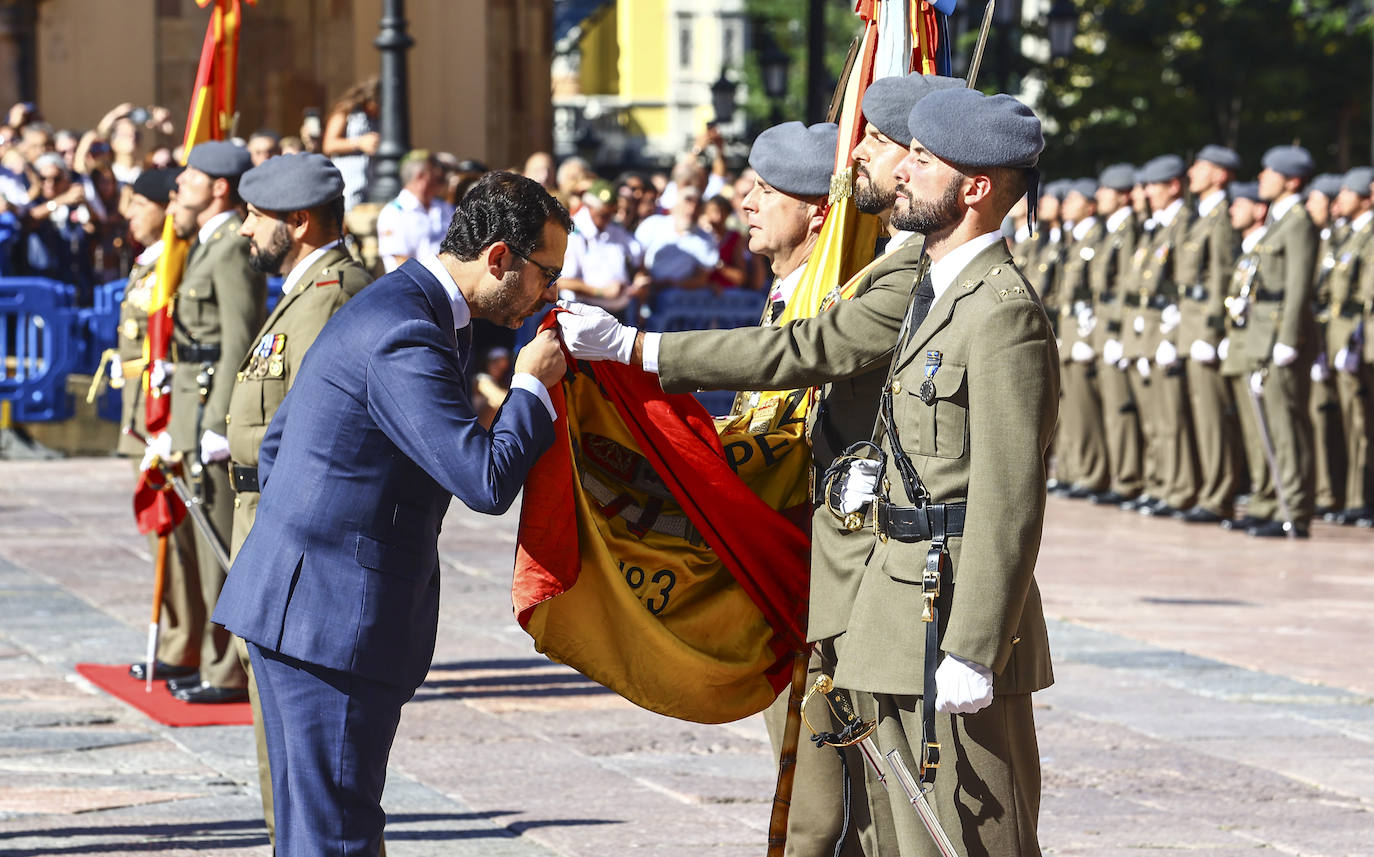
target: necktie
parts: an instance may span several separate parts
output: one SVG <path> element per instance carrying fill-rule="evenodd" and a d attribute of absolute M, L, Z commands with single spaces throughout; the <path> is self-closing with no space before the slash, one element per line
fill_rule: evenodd
<path fill-rule="evenodd" d="M 923 255 L 918 265 L 917 272 L 920 278 L 918 286 L 914 293 L 908 309 L 908 320 L 905 326 L 906 330 L 903 341 L 897 345 L 899 355 L 921 324 L 927 316 L 935 299 L 935 293 L 929 271 L 930 262 L 929 257 Z"/>

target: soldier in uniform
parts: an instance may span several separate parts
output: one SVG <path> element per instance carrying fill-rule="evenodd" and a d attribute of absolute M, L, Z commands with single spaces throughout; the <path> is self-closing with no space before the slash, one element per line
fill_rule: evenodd
<path fill-rule="evenodd" d="M 1141 436 L 1138 410 L 1127 374 L 1135 370 L 1123 355 L 1123 320 L 1129 272 L 1139 233 L 1138 221 L 1130 203 L 1130 193 L 1135 184 L 1135 166 L 1124 163 L 1108 166 L 1099 176 L 1096 197 L 1098 216 L 1105 220 L 1105 236 L 1094 254 L 1089 270 L 1095 309 L 1094 348 L 1101 356 L 1101 369 L 1098 378 L 1104 432 L 1110 471 L 1110 490 L 1090 498 L 1094 503 L 1118 505 L 1134 501 L 1143 491 Z"/>
<path fill-rule="evenodd" d="M 1350 505 L 1344 496 L 1345 444 L 1337 387 L 1330 369 L 1329 355 L 1325 350 L 1325 331 L 1332 313 L 1330 277 L 1349 232 L 1349 220 L 1338 213 L 1334 204 L 1342 188 L 1342 175 L 1322 174 L 1315 177 L 1308 188 L 1303 204 L 1319 233 L 1316 270 L 1314 276 L 1314 316 L 1317 326 L 1317 355 L 1311 371 L 1311 391 L 1308 411 L 1313 430 L 1314 495 L 1315 513 L 1328 520 L 1338 521 L 1340 511 Z"/>
<path fill-rule="evenodd" d="M 1241 163 L 1235 151 L 1216 145 L 1205 146 L 1199 153 L 1188 171 L 1189 191 L 1197 201 L 1197 219 L 1193 221 L 1177 254 L 1177 275 L 1182 319 L 1179 330 L 1179 350 L 1186 349 L 1186 373 L 1198 465 L 1197 502 L 1191 509 L 1179 510 L 1178 518 L 1190 523 L 1218 523 L 1232 517 L 1237 478 L 1233 452 L 1239 430 L 1235 422 L 1235 403 L 1229 387 L 1220 374 L 1216 348 L 1225 333 L 1224 302 L 1239 243 L 1230 220 L 1225 190 Z"/>
<path fill-rule="evenodd" d="M 1231 200 L 1229 210 L 1232 226 L 1241 239 L 1240 254 L 1232 272 L 1226 299 L 1225 335 L 1217 347 L 1221 374 L 1226 380 L 1236 405 L 1252 501 L 1243 518 L 1222 520 L 1221 527 L 1242 532 L 1268 522 L 1273 508 L 1272 500 L 1255 503 L 1253 497 L 1272 497 L 1272 480 L 1254 407 L 1251 401 L 1250 376 L 1263 365 L 1250 341 L 1251 327 L 1248 321 L 1254 305 L 1257 256 L 1254 250 L 1264 235 L 1268 204 L 1260 198 L 1258 184 L 1254 182 L 1234 182 L 1229 185 L 1228 194 Z"/>
<path fill-rule="evenodd" d="M 156 264 L 163 250 L 161 236 L 168 206 L 180 168 L 145 169 L 131 186 L 129 229 L 131 236 L 145 248 L 134 261 L 121 304 L 118 334 L 118 360 L 111 367 L 112 383 L 121 384 L 122 411 L 120 427 L 131 426 L 142 436 L 146 436 L 146 400 L 143 394 L 144 346 L 147 330 L 149 306 L 154 289 Z M 154 671 L 157 679 L 186 679 L 196 674 L 205 616 L 200 600 L 192 523 L 185 519 L 170 533 L 162 605 L 163 626 L 159 636 Z M 141 459 L 147 448 L 132 436 L 121 432 L 116 449 L 120 455 Z M 146 680 L 146 662 L 131 663 L 129 673 L 138 680 Z M 156 556 L 157 535 L 149 534 L 150 546 Z"/>
<path fill-rule="evenodd" d="M 1181 178 L 1185 171 L 1183 159 L 1175 155 L 1163 155 L 1145 164 L 1138 175 L 1152 210 L 1156 227 L 1149 241 L 1136 250 L 1141 262 L 1136 272 L 1134 304 L 1132 324 L 1137 336 L 1138 373 L 1150 385 L 1144 417 L 1153 428 L 1147 431 L 1147 457 L 1152 460 L 1159 492 L 1155 502 L 1138 508 L 1143 515 L 1168 515 L 1193 508 L 1197 494 L 1195 455 L 1188 414 L 1188 394 L 1184 366 L 1178 347 L 1178 331 L 1183 317 L 1179 308 L 1179 285 L 1176 279 L 1176 251 L 1184 244 L 1194 213 L 1184 204 Z"/>
<path fill-rule="evenodd" d="M 660 383 L 667 392 L 686 392 L 701 388 L 749 390 L 822 386 L 816 405 L 808 413 L 807 434 L 811 441 L 817 491 L 823 490 L 825 469 L 851 444 L 870 439 L 875 424 L 879 391 L 886 381 L 886 364 L 914 287 L 923 253 L 923 239 L 892 223 L 886 253 L 855 277 L 854 293 L 811 318 L 768 327 L 644 334 L 586 306 L 572 305 L 584 315 L 559 314 L 566 346 L 578 359 L 618 359 L 630 352 L 630 361 L 660 375 Z M 963 81 L 918 74 L 877 79 L 867 90 L 861 105 L 867 126 L 855 153 L 855 208 L 887 218 L 899 193 L 892 173 L 907 151 L 911 107 L 935 91 L 963 87 Z M 832 515 L 819 496 L 813 513 L 808 636 L 820 658 L 811 667 L 833 675 L 836 639 L 844 633 L 850 605 L 872 540 L 867 533 Z M 821 781 L 805 780 L 799 764 L 791 816 L 817 800 L 802 796 L 811 792 L 830 805 L 839 805 L 843 785 L 835 775 Z M 836 843 L 816 836 L 793 838 L 798 828 L 789 822 L 788 854 L 832 854 Z M 857 800 L 844 853 L 854 854 L 858 828 L 885 822 L 864 820 L 869 813 L 890 814 L 886 805 L 869 806 Z M 846 753 L 848 770 L 857 773 L 865 763 L 852 747 Z M 810 829 L 825 830 L 834 810 L 827 810 Z M 874 853 L 870 839 L 863 839 L 864 853 Z"/>
<path fill-rule="evenodd" d="M 1098 381 L 1097 353 L 1092 344 L 1096 321 L 1090 272 L 1092 263 L 1106 236 L 1105 227 L 1096 215 L 1097 181 L 1084 178 L 1069 183 L 1061 208 L 1066 222 L 1072 222 L 1069 245 L 1063 257 L 1057 291 L 1058 335 L 1063 397 L 1056 443 L 1056 469 L 1059 475 L 1069 474 L 1073 483 L 1065 496 L 1073 499 L 1082 499 L 1106 492 L 1110 484 L 1110 474 Z"/>
<path fill-rule="evenodd" d="M 227 142 L 213 141 L 197 145 L 188 156 L 187 167 L 178 178 L 174 225 L 181 238 L 193 240 L 173 311 L 176 363 L 172 378 L 172 402 L 169 426 L 173 447 L 192 463 L 193 488 L 203 496 L 205 512 L 219 541 L 227 547 L 230 543 L 234 513 L 228 470 L 230 448 L 224 433 L 235 373 L 264 317 L 265 277 L 250 266 L 248 241 L 237 233 L 242 223 L 238 190 L 240 176 L 252 166 L 247 150 Z M 188 702 L 209 704 L 247 699 L 246 678 L 233 649 L 230 634 L 221 627 L 207 622 L 201 648 L 199 683 L 174 689 L 174 695 Z M 196 531 L 201 600 L 206 617 L 212 613 L 226 576 L 206 535 Z"/>
<path fill-rule="evenodd" d="M 226 434 L 231 455 L 230 476 L 234 493 L 231 557 L 236 557 L 254 521 L 260 496 L 257 471 L 259 449 L 267 428 L 295 378 L 305 354 L 331 316 L 373 279 L 349 254 L 341 239 L 344 211 L 343 177 L 328 159 L 315 153 L 275 156 L 243 174 L 239 191 L 249 211 L 238 233 L 249 242 L 249 264 L 261 274 L 284 274 L 282 297 L 239 364 L 226 416 Z M 253 707 L 259 776 L 265 817 L 270 839 L 275 835 L 271 780 L 260 702 L 243 640 L 233 638 L 240 665 L 247 673 L 249 697 Z"/>
<path fill-rule="evenodd" d="M 1044 144 L 1039 121 L 1031 110 L 1007 95 L 989 96 L 968 89 L 933 94 L 913 109 L 911 151 L 897 175 L 907 189 L 895 215 L 926 234 L 934 301 L 913 304 L 892 360 L 892 380 L 883 393 L 882 478 L 857 464 L 849 466 L 849 502 L 866 500 L 878 535 L 855 598 L 835 677 L 837 684 L 859 692 L 860 713 L 877 718 L 875 740 L 882 755 L 896 750 L 911 771 L 918 771 L 930 738 L 940 747 L 929 800 L 961 855 L 1038 855 L 1039 763 L 1030 694 L 1052 683 L 1047 635 L 1034 570 L 1045 509 L 1045 457 L 1055 424 L 1059 389 L 1058 360 L 1048 318 L 1035 291 L 1015 267 L 997 229 L 1026 184 Z M 883 788 L 868 778 L 869 801 L 890 801 L 894 831 L 877 830 L 879 853 L 913 855 L 935 853 L 902 788 Z"/>
<path fill-rule="evenodd" d="M 1349 231 L 1327 278 L 1329 317 L 1325 326 L 1325 353 L 1329 355 L 1341 416 L 1345 447 L 1344 509 L 1334 514 L 1333 519 L 1340 524 L 1374 524 L 1374 511 L 1370 507 L 1369 451 L 1371 427 L 1371 391 L 1374 381 L 1369 365 L 1362 359 L 1363 341 L 1369 334 L 1366 301 L 1374 281 L 1374 211 L 1371 207 L 1371 183 L 1374 179 L 1374 167 L 1357 167 L 1346 174 L 1333 205 L 1335 213 L 1348 222 Z"/>
<path fill-rule="evenodd" d="M 1292 516 L 1295 535 L 1305 539 L 1314 509 L 1314 470 L 1312 427 L 1309 415 L 1310 371 L 1318 349 L 1313 312 L 1313 279 L 1317 250 L 1317 232 L 1302 202 L 1301 189 L 1313 170 L 1312 156 L 1300 146 L 1278 146 L 1265 153 L 1259 180 L 1259 193 L 1269 204 L 1269 221 L 1264 236 L 1256 246 L 1255 302 L 1250 309 L 1248 343 L 1262 367 L 1251 375 L 1252 388 L 1260 392 L 1279 471 L 1274 474 L 1275 491 L 1281 491 Z M 1256 494 L 1251 499 L 1251 514 L 1272 520 L 1247 529 L 1252 536 L 1281 537 L 1287 534 L 1285 522 L 1271 519 L 1277 514 L 1276 497 Z"/>

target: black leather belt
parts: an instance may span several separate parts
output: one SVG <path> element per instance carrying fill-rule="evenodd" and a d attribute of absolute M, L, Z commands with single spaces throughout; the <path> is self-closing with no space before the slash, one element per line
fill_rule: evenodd
<path fill-rule="evenodd" d="M 197 363 L 213 363 L 218 362 L 221 356 L 221 349 L 219 345 L 178 345 L 176 352 L 178 362 Z"/>
<path fill-rule="evenodd" d="M 1209 291 L 1206 287 L 1199 285 L 1192 285 L 1181 288 L 1181 292 L 1182 296 L 1196 302 L 1206 302 L 1209 296 Z"/>
<path fill-rule="evenodd" d="M 967 505 L 963 503 L 943 504 L 931 504 L 924 506 L 894 506 L 879 498 L 874 501 L 875 528 L 880 537 L 893 538 L 906 543 L 912 543 L 930 541 L 938 524 L 938 516 L 943 515 L 945 520 L 944 532 L 946 537 L 962 536 Z"/>
<path fill-rule="evenodd" d="M 1258 302 L 1278 302 L 1284 299 L 1284 292 L 1281 290 L 1271 290 L 1259 289 L 1254 292 L 1254 299 Z"/>
<path fill-rule="evenodd" d="M 1118 320 L 1112 320 L 1107 323 L 1106 330 L 1109 333 L 1120 333 L 1122 330 L 1122 323 Z"/>
<path fill-rule="evenodd" d="M 237 493 L 260 493 L 258 470 L 257 466 L 244 466 L 232 461 L 230 468 L 230 474 L 233 490 Z"/>
<path fill-rule="evenodd" d="M 1354 318 L 1363 315 L 1364 306 L 1361 302 L 1352 300 L 1347 300 L 1338 305 L 1338 315 L 1343 318 Z"/>

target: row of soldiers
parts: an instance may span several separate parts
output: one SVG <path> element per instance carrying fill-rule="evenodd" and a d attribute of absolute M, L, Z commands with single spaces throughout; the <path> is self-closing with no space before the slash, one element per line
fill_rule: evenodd
<path fill-rule="evenodd" d="M 1177 155 L 1160 156 L 1139 167 L 1116 163 L 1093 179 L 1050 181 L 1041 192 L 1034 231 L 1024 211 L 1014 212 L 1016 261 L 1043 296 L 1060 345 L 1062 397 L 1051 491 L 1070 497 L 1200 524 L 1214 524 L 1262 537 L 1308 537 L 1313 516 L 1348 525 L 1374 526 L 1369 500 L 1370 387 L 1374 350 L 1363 334 L 1374 311 L 1373 168 L 1316 177 L 1312 155 L 1300 146 L 1276 146 L 1265 153 L 1257 182 L 1237 182 L 1242 160 L 1229 148 L 1209 144 L 1189 164 Z M 1237 497 L 1249 492 L 1243 516 L 1236 517 Z"/>
<path fill-rule="evenodd" d="M 130 232 L 145 248 L 131 271 L 121 309 L 118 358 L 112 365 L 112 383 L 123 386 L 124 424 L 135 431 L 121 436 L 119 453 L 143 458 L 139 466 L 146 471 L 157 458 L 179 462 L 209 525 L 204 531 L 185 518 L 169 535 L 162 603 L 163 627 L 153 665 L 155 680 L 165 680 L 174 697 L 194 705 L 253 701 L 261 786 L 269 835 L 273 824 L 270 778 L 256 690 L 243 643 L 210 619 L 228 573 L 219 556 L 236 554 L 254 521 L 258 500 L 257 453 L 268 426 L 296 376 L 304 356 L 332 314 L 373 279 L 343 245 L 343 177 L 328 159 L 314 153 L 276 156 L 255 167 L 246 148 L 216 140 L 192 148 L 185 168 L 146 170 L 133 185 Z M 179 266 L 180 281 L 171 308 L 174 331 L 169 359 L 146 366 L 144 345 L 160 264 Z M 142 443 L 146 431 L 145 366 L 157 395 L 171 395 L 167 430 Z M 170 215 L 177 238 L 190 243 L 184 263 L 161 257 L 174 252 L 161 241 L 164 220 Z M 282 297 L 270 313 L 265 312 L 267 274 L 283 274 Z M 145 663 L 134 663 L 128 670 L 138 680 L 147 679 Z"/>

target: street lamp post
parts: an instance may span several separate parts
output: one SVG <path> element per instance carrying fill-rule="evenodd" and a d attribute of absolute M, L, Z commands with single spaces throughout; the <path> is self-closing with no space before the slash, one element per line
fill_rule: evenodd
<path fill-rule="evenodd" d="M 781 122 L 782 111 L 781 105 L 787 91 L 788 77 L 790 60 L 786 53 L 781 50 L 773 39 L 769 38 L 765 47 L 758 58 L 764 91 L 770 102 L 771 110 L 771 124 L 775 125 Z"/>
<path fill-rule="evenodd" d="M 1055 0 L 1048 13 L 1048 32 L 1051 59 L 1061 59 L 1070 56 L 1073 52 L 1078 20 L 1078 10 L 1072 0 Z"/>
<path fill-rule="evenodd" d="M 384 0 L 379 36 L 373 42 L 381 53 L 379 88 L 380 114 L 380 142 L 373 160 L 374 175 L 369 187 L 369 199 L 374 202 L 387 202 L 400 192 L 399 163 L 410 147 L 406 51 L 415 43 L 407 34 L 403 0 Z"/>
<path fill-rule="evenodd" d="M 712 102 L 715 114 L 715 120 L 718 126 L 728 125 L 734 117 L 737 85 L 727 77 L 726 69 L 723 65 L 719 78 L 710 87 Z"/>

